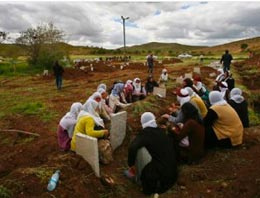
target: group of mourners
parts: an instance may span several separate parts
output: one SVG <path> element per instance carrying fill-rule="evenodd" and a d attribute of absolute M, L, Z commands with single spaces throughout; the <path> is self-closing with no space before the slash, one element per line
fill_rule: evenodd
<path fill-rule="evenodd" d="M 100 84 L 92 95 L 82 104 L 78 102 L 73 103 L 68 113 L 60 120 L 57 131 L 59 147 L 65 151 L 69 150 L 76 151 L 76 135 L 79 133 L 94 137 L 99 139 L 98 143 L 100 160 L 104 165 L 110 163 L 113 159 L 111 145 L 109 141 L 109 133 L 108 128 L 111 115 L 130 105 L 134 102 L 143 99 L 148 95 L 152 93 L 154 87 L 168 80 L 167 70 L 163 68 L 162 74 L 158 82 L 149 77 L 145 85 L 143 85 L 140 78 L 136 78 L 133 80 L 127 80 L 126 82 L 118 81 L 114 82 L 112 88 L 108 89 L 107 88 L 106 84 Z"/>
<path fill-rule="evenodd" d="M 141 119 L 142 131 L 138 133 L 134 140 L 130 143 L 128 154 L 128 164 L 129 168 L 124 173 L 127 177 L 141 185 L 145 194 L 162 193 L 169 189 L 176 182 L 177 176 L 177 165 L 180 163 L 186 163 L 190 164 L 199 162 L 204 155 L 206 150 L 215 147 L 231 148 L 241 145 L 243 140 L 243 128 L 249 126 L 247 107 L 247 103 L 245 99 L 242 95 L 241 89 L 234 87 L 235 83 L 229 71 L 218 70 L 219 74 L 216 79 L 215 85 L 210 93 L 199 75 L 194 76 L 193 79 L 188 78 L 184 79 L 182 86 L 173 92 L 177 97 L 177 103 L 173 103 L 168 109 L 168 113 L 161 116 L 158 120 L 162 120 L 162 123 L 157 122 L 155 116 L 152 112 L 146 112 L 142 114 Z M 84 104 L 77 102 L 72 104 L 70 111 L 60 120 L 57 132 L 58 136 L 58 143 L 60 148 L 65 151 L 69 150 L 76 151 L 76 135 L 79 133 L 98 138 L 98 143 L 100 162 L 104 164 L 109 164 L 113 159 L 111 146 L 109 140 L 109 132 L 106 127 L 111 115 L 128 106 L 134 102 L 143 99 L 153 92 L 154 87 L 163 86 L 168 80 L 168 74 L 166 69 L 163 69 L 159 81 L 155 81 L 150 75 L 144 85 L 139 77 L 125 82 L 120 81 L 114 82 L 112 88 L 108 90 L 106 84 L 100 84 L 92 95 L 88 98 Z"/>
<path fill-rule="evenodd" d="M 142 114 L 141 119 L 142 130 L 131 143 L 128 152 L 128 164 L 129 168 L 124 173 L 129 179 L 133 180 L 142 185 L 143 192 L 146 194 L 159 194 L 164 192 L 170 188 L 177 180 L 177 166 L 181 163 L 185 163 L 189 164 L 198 163 L 203 157 L 207 150 L 215 147 L 226 148 L 232 148 L 237 147 L 243 143 L 243 129 L 249 126 L 247 103 L 245 99 L 242 95 L 242 90 L 234 87 L 235 82 L 228 70 L 224 72 L 219 70 L 219 74 L 215 80 L 215 84 L 212 91 L 209 91 L 198 75 L 193 77 L 193 79 L 188 78 L 184 79 L 182 86 L 173 92 L 177 97 L 178 104 L 172 104 L 168 109 L 169 113 L 163 115 L 156 120 L 155 115 L 151 112 L 146 112 Z"/>

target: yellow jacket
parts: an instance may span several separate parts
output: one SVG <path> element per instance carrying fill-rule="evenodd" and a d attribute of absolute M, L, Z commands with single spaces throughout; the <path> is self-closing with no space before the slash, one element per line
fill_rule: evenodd
<path fill-rule="evenodd" d="M 231 140 L 232 145 L 235 146 L 241 144 L 242 144 L 243 136 L 243 126 L 238 115 L 234 109 L 228 104 L 224 105 L 214 105 L 210 107 L 211 109 L 215 111 L 218 116 L 218 119 L 214 122 L 213 127 L 214 131 L 216 135 L 219 140 L 226 138 L 230 138 Z"/>
<path fill-rule="evenodd" d="M 76 137 L 77 133 L 80 133 L 85 134 L 92 137 L 100 138 L 104 136 L 104 130 L 94 130 L 95 124 L 94 119 L 92 117 L 88 116 L 82 116 L 77 123 L 74 130 L 73 136 L 71 142 L 71 150 L 74 151 L 76 150 Z"/>
<path fill-rule="evenodd" d="M 196 96 L 192 96 L 191 99 L 192 102 L 196 104 L 200 111 L 202 118 L 204 118 L 207 114 L 208 111 L 206 106 L 202 99 L 200 97 Z"/>

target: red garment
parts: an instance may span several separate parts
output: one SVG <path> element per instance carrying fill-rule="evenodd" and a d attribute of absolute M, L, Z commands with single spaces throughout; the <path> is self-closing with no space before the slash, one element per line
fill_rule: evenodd
<path fill-rule="evenodd" d="M 63 150 L 66 151 L 70 149 L 70 145 L 71 139 L 68 134 L 67 130 L 63 129 L 60 125 L 58 127 L 57 134 L 59 147 Z"/>

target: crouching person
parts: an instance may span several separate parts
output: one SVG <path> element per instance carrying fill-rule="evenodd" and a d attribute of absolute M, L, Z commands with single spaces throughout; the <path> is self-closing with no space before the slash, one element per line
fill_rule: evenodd
<path fill-rule="evenodd" d="M 144 194 L 151 194 L 156 193 L 160 194 L 166 191 L 173 185 L 177 178 L 177 169 L 176 156 L 174 146 L 170 138 L 166 135 L 162 129 L 158 128 L 155 120 L 155 116 L 150 112 L 145 112 L 141 117 L 141 122 L 143 130 L 138 134 L 131 144 L 129 148 L 128 155 L 128 160 L 129 170 L 125 172 L 126 176 L 132 178 L 139 178 L 143 189 Z M 141 149 L 147 151 L 143 156 L 137 155 Z"/>
<path fill-rule="evenodd" d="M 77 117 L 82 107 L 82 104 L 78 102 L 77 103 L 73 103 L 69 112 L 60 120 L 57 131 L 58 143 L 60 148 L 64 151 L 66 151 L 70 149 L 71 138 L 72 138 L 75 125 L 77 121 Z"/>
<path fill-rule="evenodd" d="M 104 124 L 103 120 L 99 117 L 97 113 L 99 105 L 98 102 L 92 99 L 89 99 L 83 106 L 83 110 L 79 113 L 77 123 L 75 127 L 73 137 L 71 143 L 71 150 L 74 151 L 76 150 L 76 137 L 77 133 L 81 133 L 89 136 L 98 138 L 99 155 L 101 163 L 106 164 L 110 163 L 113 160 L 112 155 L 112 148 L 110 142 L 106 139 L 109 135 L 109 131 L 104 128 Z"/>
<path fill-rule="evenodd" d="M 209 99 L 212 106 L 210 108 L 204 120 L 205 130 L 205 144 L 206 148 L 210 148 L 218 146 L 219 147 L 229 148 L 233 146 L 241 145 L 243 138 L 243 126 L 238 115 L 234 109 L 224 100 L 221 93 L 217 91 L 212 91 L 209 95 Z"/>

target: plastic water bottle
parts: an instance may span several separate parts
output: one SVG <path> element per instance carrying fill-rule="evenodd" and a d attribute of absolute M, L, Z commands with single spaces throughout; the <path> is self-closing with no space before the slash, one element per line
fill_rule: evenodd
<path fill-rule="evenodd" d="M 48 191 L 53 191 L 55 189 L 59 179 L 60 174 L 60 170 L 58 170 L 52 175 L 51 179 L 50 179 L 47 187 Z"/>

